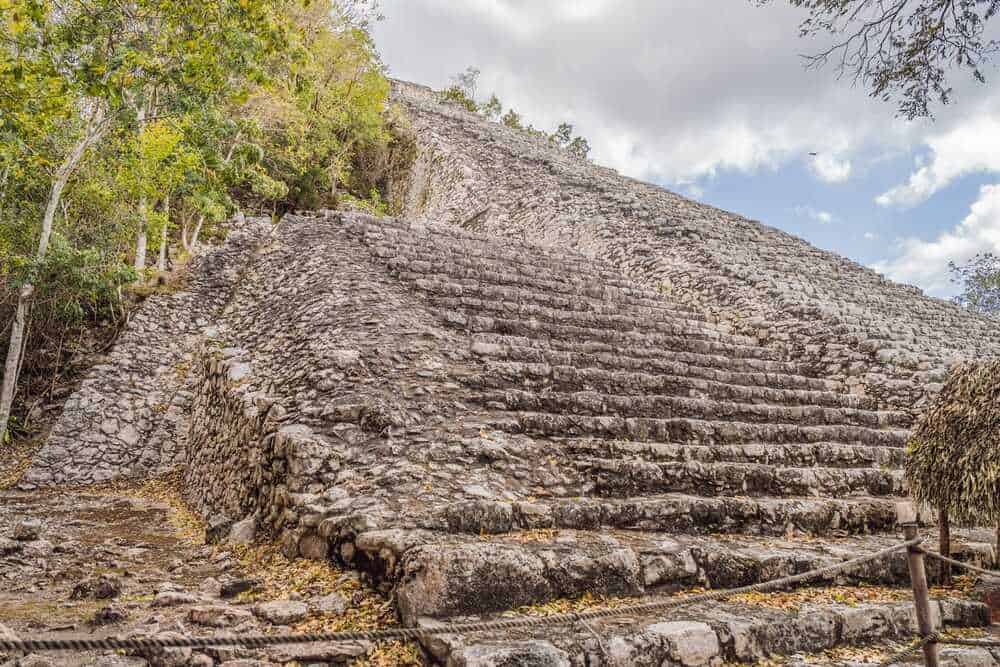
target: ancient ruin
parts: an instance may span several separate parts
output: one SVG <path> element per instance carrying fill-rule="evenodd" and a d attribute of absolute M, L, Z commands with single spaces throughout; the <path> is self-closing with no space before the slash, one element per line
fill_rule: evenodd
<path fill-rule="evenodd" d="M 149 475 L 183 465 L 186 499 L 220 531 L 246 520 L 280 542 L 286 555 L 334 561 L 361 572 L 391 598 L 404 624 L 483 617 L 581 595 L 656 599 L 692 588 L 730 588 L 830 564 L 897 542 L 895 503 L 906 496 L 900 467 L 914 414 L 937 391 L 950 363 L 961 357 L 1000 354 L 1000 326 L 772 228 L 619 175 L 436 99 L 429 89 L 398 82 L 393 93 L 413 122 L 422 150 L 407 180 L 392 185 L 403 214 L 390 220 L 336 210 L 286 216 L 278 225 L 251 218 L 195 266 L 184 292 L 150 298 L 106 363 L 93 369 L 21 482 L 21 489 Z M 882 600 L 849 604 L 809 603 L 793 612 L 732 602 L 697 605 L 664 617 L 625 617 L 582 626 L 442 637 L 424 643 L 429 658 L 448 665 L 710 665 L 910 637 L 914 630 L 911 604 Z M 892 559 L 825 584 L 907 585 L 905 560 Z M 969 627 L 989 624 L 988 608 L 970 600 L 946 599 L 934 608 L 946 624 Z M 964 531 L 964 558 L 987 558 L 989 532 Z"/>

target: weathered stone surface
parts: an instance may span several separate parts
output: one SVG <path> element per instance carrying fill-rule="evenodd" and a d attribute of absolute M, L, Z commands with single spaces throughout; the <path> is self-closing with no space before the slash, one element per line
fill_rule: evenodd
<path fill-rule="evenodd" d="M 248 517 L 233 524 L 229 531 L 227 542 L 234 544 L 245 545 L 252 544 L 256 538 L 257 525 L 255 517 Z"/>
<path fill-rule="evenodd" d="M 0 638 L 2 638 L 11 641 L 16 641 L 20 639 L 15 632 L 4 624 L 0 623 Z"/>
<path fill-rule="evenodd" d="M 189 593 L 174 591 L 163 591 L 156 594 L 151 604 L 154 607 L 168 607 L 192 604 L 196 603 L 200 599 L 196 595 Z"/>
<path fill-rule="evenodd" d="M 151 667 L 185 667 L 194 652 L 189 648 L 174 648 L 154 647 L 133 652 L 133 656 L 144 658 Z M 166 639 L 176 639 L 184 637 L 181 633 L 170 631 L 157 633 L 155 637 Z"/>
<path fill-rule="evenodd" d="M 686 667 L 702 667 L 720 661 L 721 648 L 716 633 L 707 623 L 687 621 L 675 621 L 654 624 L 647 627 L 646 632 L 669 643 L 672 658 Z"/>
<path fill-rule="evenodd" d="M 288 625 L 303 620 L 308 614 L 308 609 L 307 605 L 301 602 L 289 600 L 275 600 L 263 603 L 256 606 L 253 611 L 256 616 L 273 624 L 280 625 Z"/>
<path fill-rule="evenodd" d="M 346 611 L 348 602 L 342 594 L 334 592 L 327 595 L 312 599 L 308 601 L 309 606 L 319 613 L 325 614 L 338 615 L 342 614 Z"/>
<path fill-rule="evenodd" d="M 217 605 L 203 605 L 189 609 L 188 620 L 198 625 L 220 628 L 234 626 L 253 617 L 250 611 L 229 606 Z"/>
<path fill-rule="evenodd" d="M 430 89 L 396 81 L 393 95 L 411 114 L 422 152 L 407 181 L 397 184 L 406 217 L 434 223 L 449 223 L 506 239 L 511 245 L 526 242 L 576 250 L 587 256 L 604 258 L 622 273 L 674 299 L 697 307 L 735 331 L 760 341 L 845 386 L 854 394 L 871 396 L 911 410 L 937 391 L 946 368 L 955 357 L 997 355 L 1000 343 L 989 320 L 939 300 L 926 297 L 915 287 L 893 283 L 871 270 L 780 231 L 579 160 L 535 138 L 438 101 Z"/>
<path fill-rule="evenodd" d="M 347 663 L 354 659 L 367 654 L 373 646 L 368 642 L 358 641 L 356 642 L 324 642 L 276 647 L 267 651 L 269 657 L 273 660 L 283 663 L 294 661 L 299 663 L 310 662 L 341 664 Z"/>
<path fill-rule="evenodd" d="M 106 655 L 102 656 L 98 656 L 93 663 L 93 667 L 146 667 L 149 663 L 145 658 L 116 655 Z"/>
<path fill-rule="evenodd" d="M 129 616 L 127 609 L 122 605 L 115 604 L 101 607 L 95 612 L 91 622 L 95 625 L 107 625 L 120 623 L 126 620 Z"/>
<path fill-rule="evenodd" d="M 992 653 L 988 650 L 980 648 L 956 647 L 944 647 L 940 650 L 939 657 L 941 667 L 992 667 L 996 665 L 1000 665 L 1000 660 Z"/>
<path fill-rule="evenodd" d="M 519 641 L 500 644 L 481 644 L 463 650 L 452 658 L 455 667 L 569 667 L 571 663 L 568 655 L 551 644 L 543 641 Z"/>
<path fill-rule="evenodd" d="M 16 524 L 13 531 L 13 539 L 20 541 L 32 541 L 37 540 L 41 537 L 42 522 L 38 519 L 25 519 Z"/>
<path fill-rule="evenodd" d="M 119 477 L 134 476 L 166 470 L 182 461 L 187 425 L 184 414 L 192 398 L 191 358 L 210 323 L 228 300 L 238 280 L 239 271 L 271 226 L 268 219 L 256 218 L 235 226 L 225 243 L 197 255 L 192 261 L 183 291 L 149 297 L 132 316 L 106 362 L 92 368 L 76 392 L 66 402 L 61 416 L 55 425 L 44 447 L 37 453 L 22 481 L 27 487 L 63 482 L 96 483 Z"/>

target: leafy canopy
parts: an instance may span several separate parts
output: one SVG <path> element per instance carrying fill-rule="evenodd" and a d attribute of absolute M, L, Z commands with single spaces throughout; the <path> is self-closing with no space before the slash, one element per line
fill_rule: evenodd
<path fill-rule="evenodd" d="M 948 104 L 954 91 L 948 80 L 949 69 L 966 70 L 978 82 L 985 83 L 984 67 L 996 53 L 999 43 L 987 35 L 987 25 L 1000 9 L 1000 0 L 788 0 L 792 5 L 807 10 L 808 16 L 800 25 L 800 35 L 807 38 L 825 34 L 834 36 L 834 44 L 806 58 L 809 66 L 822 66 L 833 60 L 838 72 L 864 84 L 871 95 L 887 101 L 896 100 L 899 115 L 911 119 L 932 116 L 933 104 Z M 760 5 L 766 4 L 772 0 L 755 0 Z"/>

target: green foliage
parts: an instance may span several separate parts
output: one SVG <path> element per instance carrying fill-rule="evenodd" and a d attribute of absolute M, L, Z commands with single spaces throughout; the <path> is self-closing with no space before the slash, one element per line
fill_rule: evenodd
<path fill-rule="evenodd" d="M 907 450 L 905 473 L 908 488 L 915 499 L 947 512 L 957 522 L 975 525 L 995 525 L 1000 518 L 1000 358 L 958 365 L 953 368 L 942 390 L 931 407 L 920 416 Z"/>
<path fill-rule="evenodd" d="M 261 164 L 270 178 L 288 187 L 280 203 L 287 208 L 316 208 L 334 203 L 338 188 L 344 188 L 363 198 L 373 185 L 358 167 L 356 156 L 387 148 L 393 139 L 386 118 L 389 87 L 370 35 L 328 0 L 321 0 L 290 12 L 293 50 L 289 57 L 275 58 L 269 64 L 270 80 L 252 92 L 241 111 L 260 128 L 259 139 L 263 150 Z"/>
<path fill-rule="evenodd" d="M 840 74 L 845 73 L 868 86 L 870 95 L 887 101 L 896 98 L 899 115 L 911 119 L 932 116 L 931 107 L 934 103 L 946 104 L 950 101 L 952 90 L 947 80 L 947 71 L 952 68 L 967 70 L 977 82 L 985 83 L 983 68 L 997 50 L 999 43 L 987 34 L 987 23 L 1000 11 L 1000 0 L 922 0 L 885 2 L 881 0 L 788 0 L 791 5 L 805 9 L 809 15 L 800 25 L 800 36 L 834 35 L 832 45 L 806 59 L 809 66 L 821 66 L 833 59 Z M 761 6 L 771 0 L 755 0 Z"/>
<path fill-rule="evenodd" d="M 387 105 L 389 86 L 366 26 L 380 16 L 374 0 L 75 0 L 69 4 L 41 0 L 0 0 L 0 328 L 0 343 L 6 342 L 20 285 L 32 283 L 26 371 L 45 342 L 80 335 L 83 324 L 123 318 L 130 288 L 137 277 L 128 266 L 140 229 L 146 230 L 151 253 L 165 240 L 168 246 L 216 235 L 221 223 L 237 209 L 279 210 L 333 205 L 341 193 L 377 214 L 388 210 L 383 194 L 415 157 L 415 143 L 406 121 Z M 59 176 L 67 181 L 56 206 L 48 252 L 39 252 L 43 215 Z"/>
<path fill-rule="evenodd" d="M 479 113 L 491 120 L 498 121 L 507 127 L 539 137 L 546 138 L 552 143 L 581 159 L 587 159 L 590 149 L 589 143 L 585 138 L 573 135 L 573 124 L 562 122 L 553 133 L 549 134 L 525 123 L 521 115 L 511 107 L 504 114 L 502 103 L 496 94 L 491 94 L 486 102 L 479 104 L 475 100 L 480 70 L 469 66 L 465 71 L 453 77 L 453 85 L 437 93 L 439 102 L 457 104 L 472 113 Z"/>
<path fill-rule="evenodd" d="M 479 107 L 479 112 L 491 120 L 497 121 L 502 113 L 503 109 L 502 104 L 496 94 L 491 94 L 491 95 L 488 101 Z"/>
<path fill-rule="evenodd" d="M 518 130 L 523 130 L 524 128 L 520 115 L 515 110 L 511 108 L 502 116 L 501 121 L 502 124 L 510 128 Z"/>
<path fill-rule="evenodd" d="M 1000 316 L 1000 257 L 992 253 L 980 253 L 964 265 L 957 265 L 953 262 L 948 263 L 952 276 L 952 282 L 962 286 L 963 292 L 954 298 L 955 303 L 976 312 L 994 316 Z"/>
<path fill-rule="evenodd" d="M 470 98 L 463 89 L 458 86 L 453 85 L 439 92 L 438 97 L 439 101 L 443 103 L 453 103 L 458 105 L 473 113 L 477 112 L 479 108 L 474 99 Z"/>

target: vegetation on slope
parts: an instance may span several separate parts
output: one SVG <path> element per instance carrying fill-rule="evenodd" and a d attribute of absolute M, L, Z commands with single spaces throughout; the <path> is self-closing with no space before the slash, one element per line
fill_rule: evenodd
<path fill-rule="evenodd" d="M 205 239 L 224 233 L 223 222 L 238 210 L 278 214 L 290 209 L 335 206 L 339 198 L 382 211 L 389 179 L 412 158 L 414 143 L 402 116 L 388 107 L 389 86 L 366 26 L 372 15 L 365 0 L 140 0 L 126 3 L 119 0 L 0 0 L 0 340 L 7 352 L 0 403 L 0 444 L 8 439 L 8 425 L 18 377 L 24 378 L 14 430 L 23 425 L 29 406 L 23 399 L 48 393 L 78 349 L 101 349 L 126 315 L 132 285 L 179 264 Z"/>
<path fill-rule="evenodd" d="M 563 121 L 553 133 L 547 133 L 526 122 L 518 112 L 511 108 L 504 112 L 502 103 L 494 92 L 487 101 L 476 102 L 479 70 L 469 66 L 465 71 L 455 76 L 451 85 L 438 93 L 439 101 L 456 104 L 473 113 L 479 113 L 510 128 L 548 139 L 548 141 L 568 151 L 573 155 L 586 160 L 590 150 L 589 142 L 581 136 L 573 136 L 573 125 Z"/>
<path fill-rule="evenodd" d="M 940 550 L 947 555 L 950 550 L 950 520 L 969 525 L 998 525 L 995 557 L 1000 565 L 1000 358 L 976 362 L 966 362 L 953 367 L 943 388 L 931 406 L 920 416 L 913 433 L 905 463 L 905 474 L 908 487 L 916 500 L 934 507 L 939 512 Z M 943 568 L 944 580 L 948 581 L 950 574 L 948 568 Z"/>

